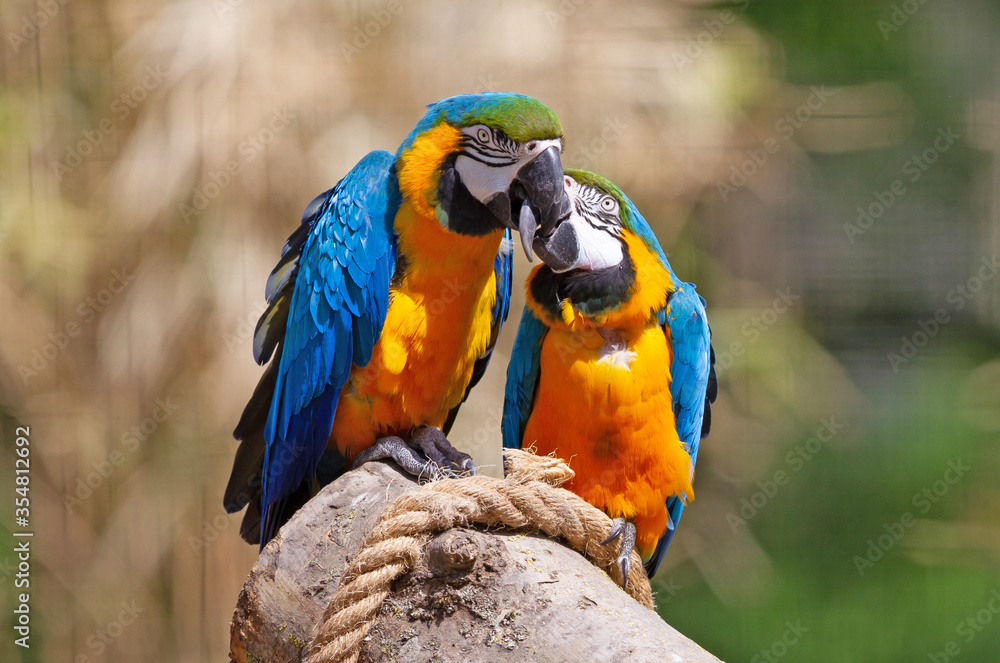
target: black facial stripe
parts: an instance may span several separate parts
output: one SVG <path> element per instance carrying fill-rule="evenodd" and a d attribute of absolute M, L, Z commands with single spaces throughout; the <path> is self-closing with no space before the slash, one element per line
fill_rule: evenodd
<path fill-rule="evenodd" d="M 596 229 L 606 232 L 615 237 L 621 237 L 622 231 L 619 219 L 585 206 L 582 201 L 576 200 L 575 205 L 577 214 L 585 220 L 590 225 Z"/>
<path fill-rule="evenodd" d="M 593 227 L 608 233 L 615 237 L 622 237 L 622 232 L 620 216 L 604 211 L 600 204 L 606 195 L 591 187 L 579 186 L 580 190 L 574 199 L 575 211 Z"/>
<path fill-rule="evenodd" d="M 516 161 L 519 151 L 519 144 L 507 136 L 504 132 L 487 127 L 491 135 L 491 141 L 485 142 L 478 138 L 479 129 L 473 135 L 463 134 L 462 148 L 469 148 L 479 156 L 506 159 L 508 164 Z"/>
<path fill-rule="evenodd" d="M 505 159 L 501 161 L 493 161 L 487 160 L 487 157 L 493 155 L 486 155 L 477 151 L 468 149 L 464 149 L 458 152 L 458 153 L 480 163 L 493 167 L 504 167 L 516 162 L 518 159 L 507 157 L 494 157 Z"/>
<path fill-rule="evenodd" d="M 493 139 L 499 150 L 508 154 L 515 154 L 518 150 L 519 146 L 517 142 L 508 137 L 503 131 L 491 130 L 493 134 Z"/>

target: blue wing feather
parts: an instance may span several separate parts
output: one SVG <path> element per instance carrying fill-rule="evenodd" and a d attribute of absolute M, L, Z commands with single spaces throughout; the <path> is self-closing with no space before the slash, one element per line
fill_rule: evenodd
<path fill-rule="evenodd" d="M 532 409 L 537 381 L 540 369 L 540 359 L 542 343 L 548 328 L 526 306 L 523 312 L 510 361 L 508 366 L 502 426 L 503 446 L 507 448 L 521 448 L 524 430 Z"/>
<path fill-rule="evenodd" d="M 508 317 L 512 290 L 513 264 L 513 239 L 511 229 L 506 229 L 500 250 L 495 258 L 494 269 L 496 280 L 496 297 L 492 311 L 494 336 L 498 334 L 499 330 Z"/>
<path fill-rule="evenodd" d="M 691 458 L 692 473 L 696 462 L 700 440 L 707 432 L 706 422 L 709 416 L 709 408 L 715 397 L 714 354 L 711 349 L 711 333 L 708 325 L 704 300 L 696 293 L 694 284 L 678 282 L 677 290 L 670 296 L 666 318 L 666 330 L 670 340 L 673 357 L 671 365 L 671 391 L 678 436 Z M 679 495 L 667 499 L 668 529 L 658 543 L 651 557 L 645 564 L 648 575 L 652 576 L 656 571 L 673 537 L 684 509 L 684 501 Z"/>
<path fill-rule="evenodd" d="M 349 376 L 352 364 L 364 366 L 369 362 L 388 310 L 389 286 L 397 262 L 393 219 L 401 201 L 390 152 L 376 151 L 367 155 L 339 184 L 310 202 L 303 217 L 303 227 L 308 227 L 308 235 L 296 238 L 302 249 L 293 274 L 294 281 L 274 392 L 264 431 L 266 446 L 263 471 L 261 542 L 266 543 L 274 533 L 270 509 L 313 476 L 327 444 L 341 390 Z M 270 301 L 290 278 L 287 272 L 269 278 L 267 293 Z M 266 324 L 257 331 L 265 341 L 276 334 Z M 284 256 L 295 244 L 295 233 L 284 250 L 279 268 L 286 263 Z"/>

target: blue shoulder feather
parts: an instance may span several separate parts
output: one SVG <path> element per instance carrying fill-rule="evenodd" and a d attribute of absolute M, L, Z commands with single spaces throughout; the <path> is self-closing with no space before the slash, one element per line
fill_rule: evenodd
<path fill-rule="evenodd" d="M 278 296 L 291 297 L 286 306 L 271 306 L 285 314 L 262 318 L 255 336 L 254 353 L 263 364 L 280 342 L 281 354 L 272 400 L 264 430 L 266 445 L 263 468 L 261 544 L 268 542 L 274 532 L 272 508 L 315 474 L 318 463 L 326 448 L 340 394 L 353 365 L 364 366 L 369 362 L 388 310 L 389 286 L 397 262 L 393 219 L 401 201 L 391 153 L 377 150 L 363 158 L 334 188 L 317 197 L 306 209 L 301 229 L 290 237 L 281 261 L 268 281 L 266 292 L 269 301 Z M 302 250 L 284 259 L 292 244 Z M 287 286 L 292 278 L 295 283 L 289 295 Z"/>

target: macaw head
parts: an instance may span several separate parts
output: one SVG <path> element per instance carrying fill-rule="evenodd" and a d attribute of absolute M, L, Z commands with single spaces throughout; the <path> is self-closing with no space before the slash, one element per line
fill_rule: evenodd
<path fill-rule="evenodd" d="M 652 230 L 635 206 L 618 187 L 605 178 L 587 171 L 567 170 L 564 176 L 564 189 L 569 203 L 550 233 L 540 228 L 530 247 L 545 263 L 533 272 L 529 286 L 530 296 L 551 314 L 559 313 L 565 320 L 567 303 L 574 311 L 590 316 L 606 316 L 619 312 L 638 315 L 637 320 L 643 320 L 662 309 L 675 281 L 668 262 Z"/>
<path fill-rule="evenodd" d="M 529 246 L 538 227 L 551 233 L 568 203 L 564 188 L 560 153 L 562 149 L 562 128 L 555 113 L 535 98 L 513 93 L 481 93 L 455 96 L 433 104 L 402 145 L 397 155 L 397 170 L 403 195 L 423 201 L 445 229 L 463 235 L 484 235 L 502 228 L 510 228 L 522 232 L 522 245 Z"/>

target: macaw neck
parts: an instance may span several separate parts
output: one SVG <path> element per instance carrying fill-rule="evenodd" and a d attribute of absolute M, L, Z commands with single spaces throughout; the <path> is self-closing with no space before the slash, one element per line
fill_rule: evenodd
<path fill-rule="evenodd" d="M 434 206 L 436 202 L 438 183 L 441 169 L 448 157 L 459 148 L 463 136 L 458 129 L 447 124 L 440 124 L 414 138 L 410 146 L 397 155 L 396 172 L 403 198 L 410 203 L 420 215 L 435 218 Z"/>
<path fill-rule="evenodd" d="M 407 266 L 417 266 L 425 274 L 455 274 L 464 278 L 486 278 L 493 274 L 495 257 L 499 251 L 504 232 L 501 228 L 487 235 L 476 236 L 462 235 L 451 232 L 442 227 L 434 215 L 405 198 L 394 221 L 397 239 L 397 245 L 403 270 L 407 272 Z"/>
<path fill-rule="evenodd" d="M 628 233 L 625 237 L 626 250 L 622 262 L 614 267 L 598 271 L 574 270 L 558 274 L 542 264 L 532 271 L 527 284 L 527 304 L 537 317 L 552 328 L 567 327 L 571 329 L 606 328 L 633 329 L 646 327 L 666 305 L 667 300 L 674 287 L 670 274 L 657 255 L 648 249 L 642 240 Z"/>
<path fill-rule="evenodd" d="M 416 217 L 431 219 L 438 229 L 447 228 L 447 235 L 490 239 L 504 226 L 487 206 L 473 196 L 456 171 L 456 156 L 462 144 L 463 134 L 456 128 L 445 123 L 417 135 L 405 149 L 401 149 L 396 159 L 396 173 L 403 200 L 408 201 Z"/>

